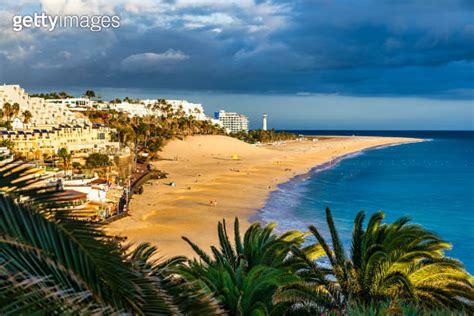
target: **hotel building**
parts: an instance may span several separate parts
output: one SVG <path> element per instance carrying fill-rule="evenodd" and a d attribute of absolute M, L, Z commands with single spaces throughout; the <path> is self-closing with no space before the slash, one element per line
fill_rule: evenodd
<path fill-rule="evenodd" d="M 111 136 L 114 131 L 109 128 L 99 124 L 71 125 L 66 125 L 60 124 L 59 126 L 50 128 L 34 129 L 28 129 L 12 131 L 4 130 L 0 132 L 0 139 L 13 142 L 13 151 L 23 157 L 30 159 L 41 159 L 44 155 L 51 156 L 58 153 L 61 148 L 65 148 L 75 156 L 96 152 L 111 153 L 118 151 L 120 148 L 119 142 L 112 142 Z"/>
<path fill-rule="evenodd" d="M 248 125 L 249 121 L 247 116 L 238 113 L 232 112 L 225 112 L 223 109 L 218 112 L 214 112 L 214 118 L 220 121 L 228 133 L 234 133 L 242 131 L 248 132 Z"/>
<path fill-rule="evenodd" d="M 75 156 L 97 152 L 109 153 L 119 150 L 119 142 L 112 142 L 112 135 L 115 131 L 103 125 L 91 123 L 87 117 L 80 113 L 70 111 L 67 107 L 84 107 L 88 106 L 89 99 L 84 98 L 57 100 L 46 100 L 42 98 L 31 97 L 18 85 L 5 85 L 0 85 L 0 110 L 7 102 L 13 106 L 16 102 L 19 106 L 19 113 L 11 118 L 12 130 L 0 129 L 0 140 L 6 140 L 12 143 L 13 152 L 28 159 L 40 159 L 45 155 L 50 156 L 58 153 L 61 148 L 65 148 Z M 22 116 L 24 111 L 29 111 L 31 115 L 30 121 L 26 122 Z"/>
<path fill-rule="evenodd" d="M 114 110 L 118 112 L 121 112 L 126 113 L 131 117 L 142 117 L 150 115 L 153 115 L 152 111 L 145 106 L 145 105 L 141 103 L 136 103 L 123 102 L 119 103 L 109 103 L 108 105 L 108 109 L 110 110 Z"/>
<path fill-rule="evenodd" d="M 109 109 L 126 113 L 133 117 L 156 116 L 160 116 L 164 114 L 163 107 L 164 109 L 168 104 L 174 114 L 181 110 L 186 117 L 193 116 L 197 120 L 205 120 L 210 119 L 204 114 L 204 110 L 201 104 L 191 103 L 185 100 L 164 100 L 165 104 L 156 99 L 146 99 L 144 100 L 138 100 L 138 103 L 120 102 L 122 103 L 110 103 L 108 106 Z"/>
<path fill-rule="evenodd" d="M 18 104 L 20 109 L 19 114 L 12 118 L 12 125 L 13 129 L 20 129 L 34 127 L 51 126 L 61 124 L 83 124 L 88 121 L 82 114 L 71 112 L 65 105 L 57 105 L 46 102 L 44 98 L 31 97 L 18 85 L 0 85 L 0 109 L 2 109 L 5 103 Z M 25 123 L 23 116 L 23 111 L 29 111 L 32 115 L 29 122 Z"/>
<path fill-rule="evenodd" d="M 60 106 L 60 108 L 68 108 L 72 110 L 79 111 L 84 111 L 89 109 L 92 108 L 93 103 L 94 102 L 87 98 L 68 98 L 64 99 L 49 99 L 45 102 L 54 106 Z"/>
<path fill-rule="evenodd" d="M 165 100 L 166 104 L 169 104 L 174 112 L 181 110 L 183 111 L 185 116 L 193 116 L 197 120 L 206 120 L 209 118 L 205 114 L 203 108 L 201 104 L 193 103 L 189 102 L 185 100 Z M 146 99 L 140 101 L 149 108 L 151 108 L 160 101 L 156 99 Z"/>

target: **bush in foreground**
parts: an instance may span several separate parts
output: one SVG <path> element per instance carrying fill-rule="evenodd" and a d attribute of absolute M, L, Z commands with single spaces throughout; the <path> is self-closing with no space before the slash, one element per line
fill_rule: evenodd
<path fill-rule="evenodd" d="M 327 208 L 326 213 L 332 248 L 316 227 L 310 225 L 309 229 L 316 239 L 320 257 L 328 260 L 329 264 L 315 262 L 297 249 L 292 250 L 295 255 L 305 260 L 308 265 L 300 272 L 303 276 L 302 280 L 293 284 L 282 286 L 273 298 L 275 303 L 287 302 L 292 304 L 291 310 L 297 310 L 312 313 L 327 311 L 345 312 L 348 306 L 373 306 L 393 302 L 398 302 L 404 305 L 413 303 L 422 310 L 455 309 L 472 310 L 474 297 L 472 277 L 466 272 L 459 261 L 445 257 L 444 251 L 451 246 L 434 234 L 424 229 L 420 225 L 410 224 L 408 218 L 401 218 L 392 223 L 382 224 L 384 215 L 381 211 L 371 216 L 365 229 L 363 225 L 365 216 L 363 212 L 358 213 L 355 219 L 349 256 L 343 246 L 333 221 L 331 211 Z"/>

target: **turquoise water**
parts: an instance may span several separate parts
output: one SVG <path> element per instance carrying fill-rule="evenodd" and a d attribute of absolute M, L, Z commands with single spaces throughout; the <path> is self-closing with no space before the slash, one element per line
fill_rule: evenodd
<path fill-rule="evenodd" d="M 325 232 L 326 226 L 324 213 L 325 207 L 330 207 L 339 231 L 347 246 L 351 237 L 352 224 L 356 213 L 362 209 L 368 214 L 381 210 L 385 212 L 387 221 L 392 221 L 401 216 L 409 216 L 412 220 L 437 233 L 446 240 L 453 244 L 453 249 L 448 252 L 449 256 L 462 260 L 469 271 L 474 274 L 474 132 L 338 132 L 332 131 L 325 134 L 346 134 L 423 137 L 429 141 L 368 150 L 345 157 L 331 164 L 317 168 L 306 175 L 297 177 L 282 185 L 270 195 L 266 205 L 258 215 L 258 219 L 264 222 L 278 222 L 280 230 L 299 228 L 304 230 L 312 223 Z M 305 132 L 314 135 L 324 132 Z"/>

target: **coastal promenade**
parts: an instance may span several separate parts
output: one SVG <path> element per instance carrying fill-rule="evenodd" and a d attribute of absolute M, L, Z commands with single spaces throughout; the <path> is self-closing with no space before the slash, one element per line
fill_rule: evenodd
<path fill-rule="evenodd" d="M 128 211 L 127 207 L 132 197 L 137 191 L 142 184 L 148 179 L 151 173 L 150 169 L 149 164 L 137 163 L 135 168 L 129 177 L 127 178 L 126 182 L 129 183 L 128 187 L 124 190 L 128 190 L 128 194 L 124 192 L 117 205 L 118 211 L 116 215 L 106 218 L 105 221 L 106 223 L 110 223 L 118 220 L 128 216 Z"/>
<path fill-rule="evenodd" d="M 149 184 L 144 186 L 144 194 L 134 196 L 130 204 L 129 216 L 114 222 L 107 226 L 110 233 L 126 237 L 131 242 L 149 242 L 158 247 L 161 255 L 171 256 L 178 255 L 194 256 L 193 250 L 180 238 L 185 235 L 205 249 L 217 241 L 216 223 L 224 217 L 230 224 L 237 215 L 244 230 L 249 224 L 249 218 L 263 206 L 270 192 L 276 189 L 278 184 L 285 182 L 297 175 L 304 174 L 318 165 L 329 162 L 341 156 L 373 147 L 417 141 L 419 139 L 387 137 L 326 137 L 319 140 L 290 141 L 278 144 L 257 146 L 248 144 L 233 138 L 222 136 L 193 136 L 185 139 L 172 141 L 164 149 L 160 155 L 164 159 L 155 163 L 157 168 L 168 172 L 168 178 L 163 180 L 154 180 Z M 177 186 L 169 186 L 172 181 Z"/>

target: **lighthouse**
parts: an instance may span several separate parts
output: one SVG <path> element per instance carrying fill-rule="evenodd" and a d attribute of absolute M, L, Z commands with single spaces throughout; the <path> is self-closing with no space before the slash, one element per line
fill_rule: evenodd
<path fill-rule="evenodd" d="M 262 130 L 266 131 L 267 129 L 267 114 L 265 113 L 263 113 L 262 124 Z"/>

